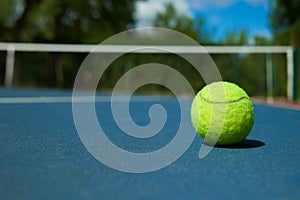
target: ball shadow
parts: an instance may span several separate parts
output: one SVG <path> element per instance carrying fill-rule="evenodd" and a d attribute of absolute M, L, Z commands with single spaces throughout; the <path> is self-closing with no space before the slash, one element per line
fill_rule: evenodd
<path fill-rule="evenodd" d="M 256 148 L 261 147 L 265 145 L 265 143 L 261 141 L 249 139 L 246 139 L 242 141 L 242 142 L 234 144 L 228 145 L 217 145 L 214 147 L 219 148 L 237 149 L 241 149 Z"/>

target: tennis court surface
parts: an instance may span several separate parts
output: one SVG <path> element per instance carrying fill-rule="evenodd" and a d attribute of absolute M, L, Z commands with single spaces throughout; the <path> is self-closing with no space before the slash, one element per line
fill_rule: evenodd
<path fill-rule="evenodd" d="M 71 91 L 44 90 L 30 89 L 14 89 L 0 88 L 0 198 L 4 200 L 13 199 L 177 199 L 300 199 L 300 109 L 270 106 L 262 103 L 254 103 L 255 109 L 255 121 L 254 126 L 246 141 L 239 145 L 222 148 L 216 146 L 205 159 L 199 159 L 198 154 L 203 139 L 197 136 L 190 147 L 178 160 L 167 167 L 160 170 L 148 173 L 136 174 L 125 173 L 109 168 L 94 158 L 83 145 L 76 130 L 73 119 L 72 110 Z M 176 121 L 179 117 L 176 101 L 173 97 L 159 97 L 141 96 L 137 102 L 132 106 L 132 116 L 142 125 L 148 123 L 146 104 L 160 103 L 164 105 L 170 117 L 156 140 L 132 139 L 121 134 L 116 124 L 112 123 L 109 101 L 105 101 L 106 94 L 98 94 L 99 98 L 104 100 L 96 102 L 95 108 L 105 114 L 100 121 L 109 134 L 108 136 L 114 143 L 131 151 L 139 152 L 150 151 L 160 148 L 169 142 L 173 132 L 177 129 Z"/>

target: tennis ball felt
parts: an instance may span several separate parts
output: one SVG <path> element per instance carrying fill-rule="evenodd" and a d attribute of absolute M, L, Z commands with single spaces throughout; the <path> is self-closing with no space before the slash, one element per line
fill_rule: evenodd
<path fill-rule="evenodd" d="M 205 143 L 209 144 L 228 145 L 238 143 L 242 141 L 247 137 L 251 130 L 254 122 L 254 107 L 249 97 L 245 91 L 235 84 L 221 81 L 209 84 L 199 91 L 193 101 L 191 108 L 191 115 L 192 123 L 198 134 L 205 139 Z"/>

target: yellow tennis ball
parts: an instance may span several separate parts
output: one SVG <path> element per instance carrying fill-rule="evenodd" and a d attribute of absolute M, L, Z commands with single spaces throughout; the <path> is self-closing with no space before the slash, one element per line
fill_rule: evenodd
<path fill-rule="evenodd" d="M 191 108 L 191 117 L 194 128 L 201 137 L 205 138 L 205 142 L 209 144 L 228 145 L 238 143 L 242 141 L 247 137 L 251 130 L 254 122 L 254 107 L 249 97 L 245 91 L 235 84 L 221 81 L 212 83 L 206 86 L 201 90 L 198 93 L 194 99 Z"/>

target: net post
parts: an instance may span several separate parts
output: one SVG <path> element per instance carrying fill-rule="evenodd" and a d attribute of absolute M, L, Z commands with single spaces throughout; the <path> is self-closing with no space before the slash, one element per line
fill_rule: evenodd
<path fill-rule="evenodd" d="M 288 100 L 293 100 L 295 95 L 294 92 L 295 88 L 294 87 L 294 51 L 292 47 L 288 49 L 286 53 L 287 55 L 287 94 Z"/>
<path fill-rule="evenodd" d="M 7 87 L 11 87 L 13 83 L 14 66 L 15 60 L 15 47 L 11 44 L 9 44 L 6 49 L 7 54 L 6 57 L 6 63 L 5 74 L 4 85 Z"/>
<path fill-rule="evenodd" d="M 297 101 L 298 97 L 298 58 L 299 54 L 298 53 L 298 49 L 294 49 L 293 52 L 293 70 L 294 74 L 293 85 L 293 101 Z"/>

